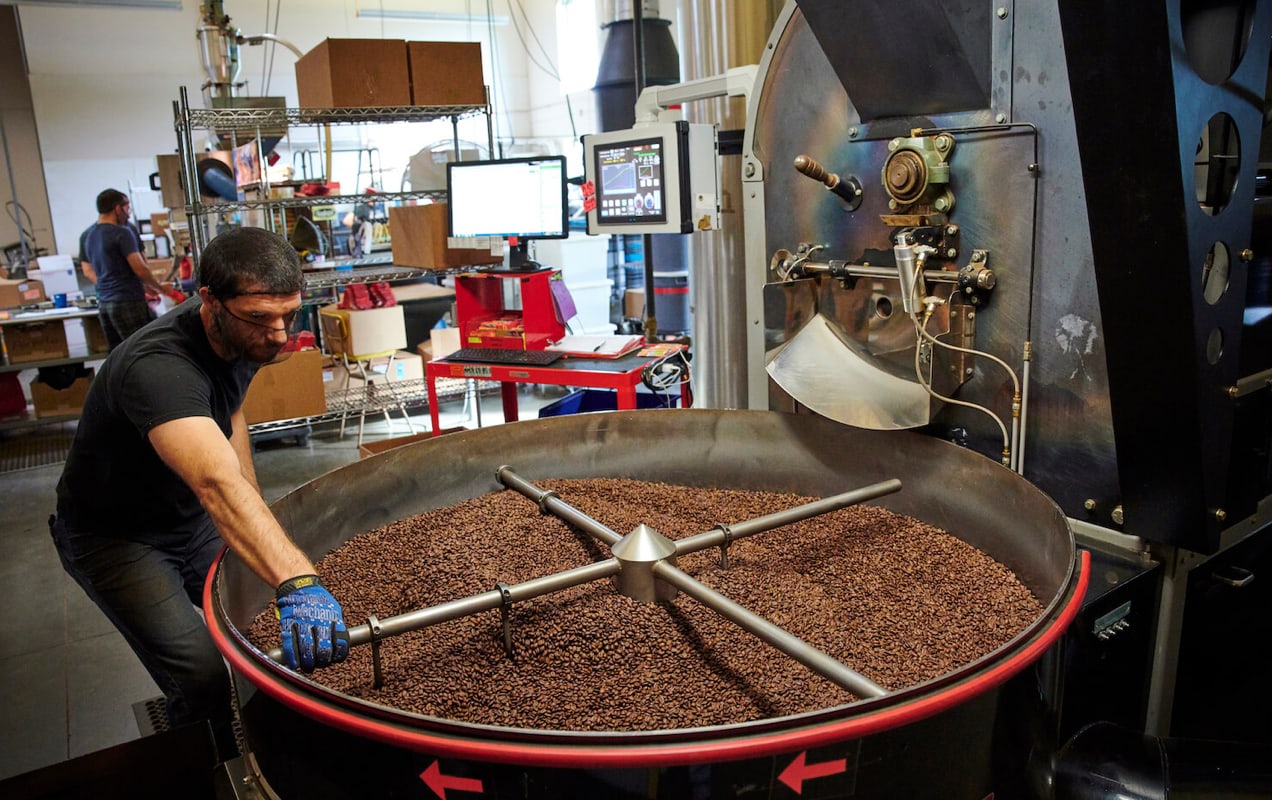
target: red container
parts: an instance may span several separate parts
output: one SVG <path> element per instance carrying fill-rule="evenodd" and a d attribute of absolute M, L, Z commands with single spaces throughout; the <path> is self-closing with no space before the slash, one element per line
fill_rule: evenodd
<path fill-rule="evenodd" d="M 456 279 L 456 315 L 462 346 L 507 349 L 543 350 L 551 343 L 561 340 L 565 334 L 565 326 L 557 311 L 552 292 L 552 281 L 562 279 L 559 271 L 545 269 L 535 272 L 490 271 L 460 275 Z"/>

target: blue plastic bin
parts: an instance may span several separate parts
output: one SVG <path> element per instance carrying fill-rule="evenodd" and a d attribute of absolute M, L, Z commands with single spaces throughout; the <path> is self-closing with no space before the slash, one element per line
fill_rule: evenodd
<path fill-rule="evenodd" d="M 601 411 L 612 411 L 617 409 L 617 394 L 614 390 L 579 389 L 551 403 L 540 408 L 538 416 L 542 418 L 563 415 Z M 642 409 L 650 409 L 674 407 L 679 404 L 679 393 L 670 394 L 665 396 L 648 392 L 637 392 L 637 408 Z"/>

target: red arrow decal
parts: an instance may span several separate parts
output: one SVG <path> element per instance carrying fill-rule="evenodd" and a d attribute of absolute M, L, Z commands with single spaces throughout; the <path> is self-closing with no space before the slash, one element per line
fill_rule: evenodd
<path fill-rule="evenodd" d="M 801 752 L 779 776 L 779 780 L 790 788 L 797 794 L 802 794 L 802 785 L 804 781 L 836 774 L 846 771 L 846 760 L 842 759 L 810 765 L 806 765 L 806 752 Z"/>
<path fill-rule="evenodd" d="M 479 793 L 483 791 L 482 780 L 443 775 L 440 771 L 438 762 L 434 761 L 420 776 L 427 786 L 442 800 L 447 800 L 447 791 L 451 789 L 459 791 Z"/>

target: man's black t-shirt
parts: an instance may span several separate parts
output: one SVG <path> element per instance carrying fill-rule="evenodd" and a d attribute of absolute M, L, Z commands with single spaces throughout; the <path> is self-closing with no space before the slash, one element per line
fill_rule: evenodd
<path fill-rule="evenodd" d="M 59 514 L 71 529 L 131 539 L 157 545 L 176 544 L 200 525 L 206 514 L 194 493 L 158 456 L 147 439 L 151 429 L 163 423 L 186 417 L 212 417 L 228 439 L 231 433 L 231 417 L 239 407 L 258 365 L 244 359 L 226 363 L 211 349 L 199 315 L 201 301 L 196 296 L 127 339 L 108 356 L 90 387 L 69 455 L 57 488 Z"/>

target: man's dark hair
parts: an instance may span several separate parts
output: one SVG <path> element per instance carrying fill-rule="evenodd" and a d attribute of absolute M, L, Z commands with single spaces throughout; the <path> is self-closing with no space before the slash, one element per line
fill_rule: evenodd
<path fill-rule="evenodd" d="M 285 238 L 261 228 L 245 227 L 230 230 L 215 237 L 202 252 L 198 264 L 198 285 L 208 287 L 211 294 L 221 299 L 228 299 L 242 294 L 250 288 L 253 292 L 271 294 L 291 294 L 300 292 L 303 287 L 302 267 L 298 255 Z"/>
<path fill-rule="evenodd" d="M 106 189 L 99 193 L 96 199 L 96 206 L 99 214 L 104 214 L 112 211 L 123 203 L 129 202 L 128 196 L 124 193 L 115 189 Z"/>

